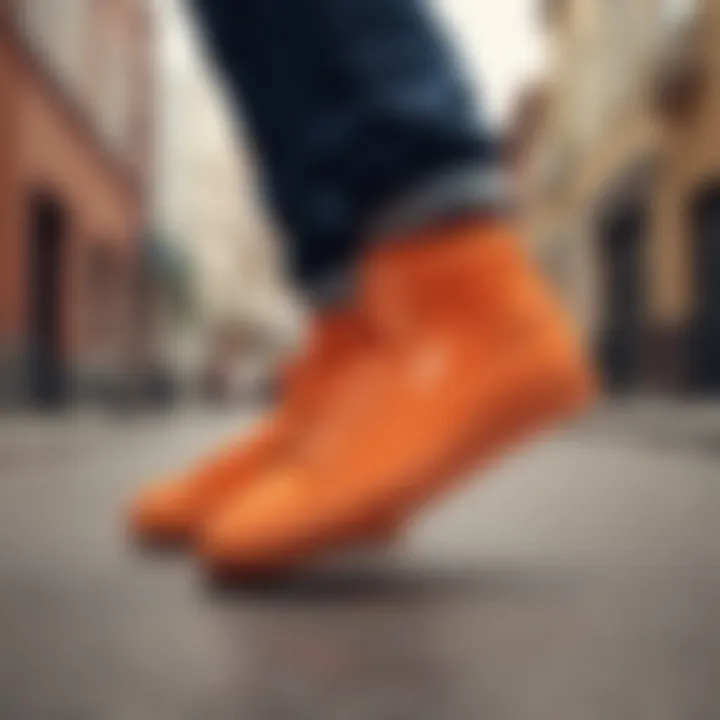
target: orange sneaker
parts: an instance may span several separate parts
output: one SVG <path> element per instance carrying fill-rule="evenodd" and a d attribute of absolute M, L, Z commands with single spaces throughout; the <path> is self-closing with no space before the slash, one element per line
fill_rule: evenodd
<path fill-rule="evenodd" d="M 382 527 L 389 517 L 395 523 L 411 517 L 418 508 L 448 488 L 465 468 L 496 458 L 521 440 L 587 407 L 597 392 L 593 375 L 567 318 L 509 230 L 499 222 L 475 220 L 446 226 L 373 249 L 364 265 L 361 307 L 369 329 L 362 350 L 349 358 L 335 380 L 332 398 L 286 462 L 273 466 L 262 481 L 232 495 L 210 518 L 201 534 L 200 552 L 213 572 L 232 575 L 286 569 L 357 540 L 370 527 Z"/>
<path fill-rule="evenodd" d="M 302 425 L 311 406 L 322 394 L 323 385 L 341 358 L 356 341 L 356 332 L 350 312 L 337 311 L 318 316 L 313 325 L 307 354 L 289 366 L 284 378 L 285 398 L 281 405 L 254 429 L 249 436 L 241 437 L 215 454 L 203 460 L 188 472 L 152 487 L 142 493 L 131 505 L 129 516 L 131 531 L 138 539 L 151 544 L 171 544 L 182 543 L 192 538 L 209 511 L 230 492 L 242 488 L 252 479 L 276 462 Z"/>

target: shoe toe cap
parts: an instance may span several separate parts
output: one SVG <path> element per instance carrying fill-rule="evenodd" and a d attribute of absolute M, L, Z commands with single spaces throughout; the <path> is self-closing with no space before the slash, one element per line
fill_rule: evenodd
<path fill-rule="evenodd" d="M 138 539 L 147 541 L 182 540 L 193 530 L 193 516 L 189 491 L 179 478 L 170 482 L 166 482 L 147 491 L 133 501 L 128 512 L 128 523 L 132 534 Z"/>
<path fill-rule="evenodd" d="M 200 531 L 198 550 L 203 562 L 212 569 L 237 571 L 279 568 L 292 564 L 297 557 L 302 554 L 302 547 L 309 528 L 308 522 L 309 517 L 302 479 L 294 471 L 281 469 L 266 474 L 254 482 L 252 486 L 236 494 L 213 513 Z"/>

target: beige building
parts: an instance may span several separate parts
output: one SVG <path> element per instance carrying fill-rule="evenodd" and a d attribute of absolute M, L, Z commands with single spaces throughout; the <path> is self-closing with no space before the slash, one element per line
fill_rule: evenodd
<path fill-rule="evenodd" d="M 610 385 L 622 390 L 649 387 L 720 389 L 720 3 L 716 0 L 547 0 L 543 6 L 548 48 L 547 84 L 541 89 L 542 102 L 523 103 L 518 121 L 523 186 L 527 202 L 525 219 L 539 255 L 565 295 L 599 357 Z"/>

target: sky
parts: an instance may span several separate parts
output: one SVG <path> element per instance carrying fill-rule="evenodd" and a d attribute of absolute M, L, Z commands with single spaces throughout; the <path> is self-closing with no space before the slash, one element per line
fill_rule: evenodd
<path fill-rule="evenodd" d="M 500 123 L 507 117 L 519 88 L 539 74 L 542 67 L 542 39 L 538 8 L 539 0 L 433 0 L 438 12 L 446 21 L 451 37 L 458 40 L 458 47 L 462 57 L 467 61 L 470 78 L 480 92 L 493 123 Z"/>

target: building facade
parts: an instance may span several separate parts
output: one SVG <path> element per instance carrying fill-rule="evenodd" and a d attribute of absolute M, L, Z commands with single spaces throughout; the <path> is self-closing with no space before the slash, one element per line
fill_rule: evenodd
<path fill-rule="evenodd" d="M 711 0 L 550 0 L 543 5 L 549 53 L 548 76 L 543 91 L 542 110 L 529 131 L 525 122 L 522 172 L 527 204 L 524 218 L 539 256 L 567 298 L 598 355 L 610 387 L 625 391 L 649 388 L 709 391 L 720 389 L 720 87 L 720 2 Z"/>
<path fill-rule="evenodd" d="M 7 402 L 29 401 L 60 402 L 101 374 L 121 372 L 132 362 L 140 247 L 148 189 L 152 137 L 153 31 L 152 15 L 145 0 L 0 0 L 0 267 L 0 398 Z"/>

